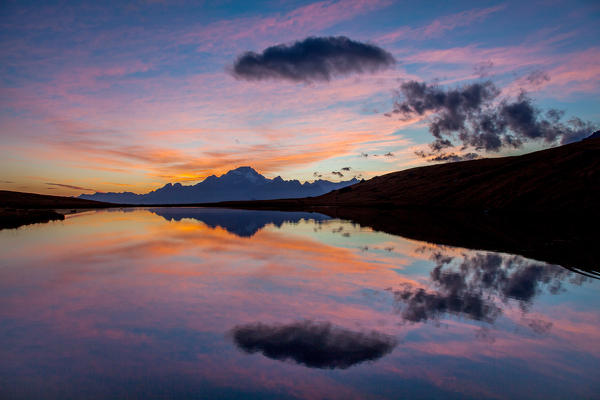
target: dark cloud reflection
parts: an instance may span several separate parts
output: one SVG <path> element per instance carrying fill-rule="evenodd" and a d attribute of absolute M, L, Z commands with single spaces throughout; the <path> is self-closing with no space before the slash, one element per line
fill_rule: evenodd
<path fill-rule="evenodd" d="M 231 332 L 235 344 L 243 351 L 247 353 L 254 353 L 259 352 L 265 356 L 277 360 L 290 360 L 308 367 L 326 369 L 345 369 L 363 362 L 376 360 L 390 352 L 398 344 L 395 338 L 375 331 L 367 332 L 357 332 L 334 326 L 327 322 L 302 321 L 289 324 L 269 324 L 258 323 L 236 326 Z"/>
<path fill-rule="evenodd" d="M 544 290 L 554 295 L 563 289 L 563 282 L 569 278 L 571 283 L 580 284 L 587 278 L 575 274 L 559 266 L 530 261 L 516 256 L 508 257 L 492 253 L 482 253 L 467 257 L 460 262 L 441 253 L 435 253 L 432 257 L 437 266 L 430 272 L 431 288 L 414 287 L 408 284 L 393 292 L 396 303 L 404 320 L 411 322 L 421 322 L 438 319 L 444 314 L 449 313 L 475 320 L 491 323 L 502 314 L 502 309 L 509 299 L 515 299 L 524 313 L 528 310 L 534 298 Z M 528 320 L 528 326 L 537 333 L 551 329 L 542 321 Z"/>

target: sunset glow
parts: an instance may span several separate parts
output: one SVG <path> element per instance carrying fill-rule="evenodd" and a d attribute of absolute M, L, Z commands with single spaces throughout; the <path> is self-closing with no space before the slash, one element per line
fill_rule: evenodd
<path fill-rule="evenodd" d="M 407 4 L 385 0 L 330 0 L 310 3 L 294 1 L 268 2 L 198 3 L 158 1 L 107 4 L 103 2 L 54 3 L 4 2 L 1 7 L 0 59 L 2 79 L 0 83 L 0 189 L 62 195 L 112 191 L 146 192 L 170 182 L 195 183 L 212 174 L 220 175 L 236 167 L 248 164 L 268 178 L 313 180 L 316 171 L 325 179 L 341 180 L 331 172 L 351 167 L 344 180 L 360 174 L 364 178 L 428 163 L 414 152 L 426 149 L 432 138 L 422 116 L 402 120 L 383 115 L 392 110 L 396 91 L 407 79 L 453 86 L 490 79 L 502 89 L 502 95 L 515 95 L 525 89 L 540 107 L 565 110 L 565 120 L 574 117 L 600 124 L 600 56 L 598 18 L 600 9 L 595 2 L 554 2 L 548 5 L 526 2 L 454 2 L 447 4 Z M 381 47 L 397 60 L 393 66 L 335 77 L 328 81 L 244 80 L 230 72 L 235 59 L 246 51 L 260 52 L 269 47 L 314 37 L 342 36 Z M 484 156 L 506 155 L 525 151 L 504 149 Z M 545 143 L 529 143 L 525 149 L 542 148 Z"/>

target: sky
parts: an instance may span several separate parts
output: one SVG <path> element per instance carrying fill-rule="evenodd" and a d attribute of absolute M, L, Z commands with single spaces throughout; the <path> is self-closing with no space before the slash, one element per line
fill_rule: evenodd
<path fill-rule="evenodd" d="M 250 165 L 267 177 L 281 176 L 285 179 L 315 180 L 317 176 L 336 181 L 357 177 L 368 178 L 389 172 L 432 163 L 425 155 L 434 139 L 429 129 L 436 110 L 406 116 L 391 112 L 403 98 L 402 84 L 410 81 L 423 82 L 448 90 L 490 80 L 500 92 L 495 100 L 516 99 L 523 90 L 538 110 L 563 109 L 565 122 L 574 117 L 600 125 L 600 4 L 594 1 L 500 1 L 412 2 L 386 0 L 274 1 L 167 1 L 55 2 L 2 1 L 0 10 L 0 189 L 62 195 L 112 191 L 146 192 L 173 181 L 192 185 L 213 174 L 219 175 L 237 167 Z M 384 51 L 396 61 L 375 68 L 355 66 L 325 78 L 288 79 L 277 75 L 252 79 L 237 73 L 236 64 L 249 50 L 259 56 L 270 46 L 306 43 L 304 39 L 341 37 Z M 533 140 L 521 146 L 479 151 L 480 156 L 498 156 L 523 153 L 556 144 Z M 471 150 L 460 146 L 456 152 Z"/>

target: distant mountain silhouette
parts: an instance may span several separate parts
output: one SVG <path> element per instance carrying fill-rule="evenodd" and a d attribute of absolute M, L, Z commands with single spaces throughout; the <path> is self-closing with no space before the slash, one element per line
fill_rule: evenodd
<path fill-rule="evenodd" d="M 480 159 L 419 167 L 378 176 L 351 186 L 335 190 L 321 196 L 301 199 L 289 199 L 258 201 L 223 202 L 215 206 L 275 209 L 308 209 L 321 206 L 419 209 L 426 210 L 449 210 L 471 212 L 488 212 L 514 215 L 528 213 L 556 213 L 561 214 L 583 213 L 596 216 L 600 215 L 600 136 L 597 131 L 590 137 L 578 142 L 517 156 Z"/>
<path fill-rule="evenodd" d="M 284 180 L 279 176 L 272 179 L 266 178 L 250 167 L 239 167 L 219 177 L 212 175 L 196 185 L 185 186 L 178 183 L 173 184 L 169 183 L 158 189 L 145 194 L 138 194 L 130 192 L 113 192 L 103 193 L 99 192 L 90 195 L 82 194 L 78 198 L 121 204 L 187 204 L 239 200 L 262 200 L 284 198 L 295 198 L 319 196 L 336 189 L 340 189 L 358 182 L 355 178 L 351 180 L 340 182 L 333 182 L 325 180 L 317 180 L 311 183 L 307 182 L 301 183 L 297 180 Z"/>
<path fill-rule="evenodd" d="M 253 210 L 225 209 L 203 208 L 156 208 L 148 210 L 170 221 L 179 221 L 185 218 L 191 218 L 202 222 L 212 228 L 219 226 L 231 233 L 241 237 L 250 237 L 267 225 L 272 224 L 279 227 L 286 222 L 296 223 L 303 219 L 307 220 L 322 221 L 331 219 L 332 218 L 319 213 L 309 212 L 273 211 Z"/>
<path fill-rule="evenodd" d="M 591 137 L 578 142 L 517 156 L 482 159 L 419 167 L 380 176 L 321 196 L 309 198 L 254 201 L 224 202 L 213 205 L 218 207 L 315 211 L 337 218 L 348 219 L 373 229 L 424 241 L 453 246 L 513 253 L 579 270 L 584 270 L 598 277 L 600 253 L 593 250 L 599 242 L 600 208 L 600 137 Z"/>

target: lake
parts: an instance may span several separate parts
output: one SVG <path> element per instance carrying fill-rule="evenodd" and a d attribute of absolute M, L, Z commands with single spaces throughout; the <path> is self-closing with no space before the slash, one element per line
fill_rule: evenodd
<path fill-rule="evenodd" d="M 400 398 L 479 399 L 533 399 L 600 398 L 600 281 L 565 268 L 511 254 L 451 247 L 408 239 L 316 213 L 186 208 L 142 208 L 92 211 L 68 215 L 66 220 L 0 231 L 0 399 L 172 399 L 208 398 L 231 399 L 396 399 Z"/>

